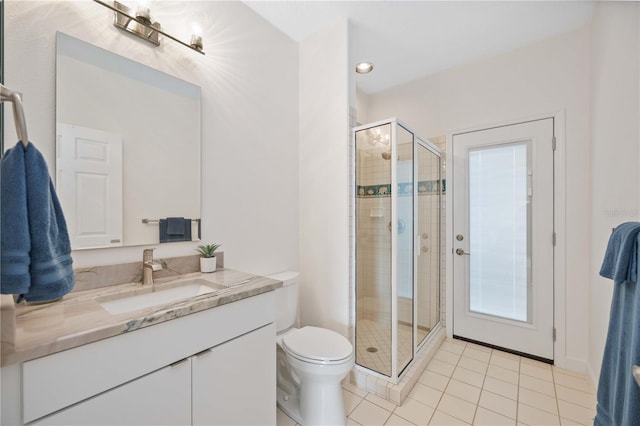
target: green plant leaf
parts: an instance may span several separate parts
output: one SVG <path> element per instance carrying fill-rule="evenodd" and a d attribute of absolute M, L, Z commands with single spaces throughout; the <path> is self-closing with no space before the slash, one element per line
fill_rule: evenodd
<path fill-rule="evenodd" d="M 215 252 L 221 245 L 222 244 L 217 244 L 213 243 L 215 244 L 208 244 L 197 246 L 199 247 L 195 250 L 200 253 L 201 257 L 208 258 L 214 257 L 215 256 Z"/>

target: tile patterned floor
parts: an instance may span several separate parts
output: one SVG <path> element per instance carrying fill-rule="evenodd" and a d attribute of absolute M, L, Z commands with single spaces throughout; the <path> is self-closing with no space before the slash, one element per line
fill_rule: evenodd
<path fill-rule="evenodd" d="M 424 372 L 409 396 L 400 407 L 350 384 L 343 386 L 345 407 L 348 414 L 347 425 L 485 425 L 489 426 L 508 425 L 544 426 L 551 425 L 592 425 L 595 414 L 595 389 L 589 378 L 580 374 L 507 353 L 456 340 L 446 339 Z M 278 426 L 295 426 L 294 422 L 278 409 Z"/>

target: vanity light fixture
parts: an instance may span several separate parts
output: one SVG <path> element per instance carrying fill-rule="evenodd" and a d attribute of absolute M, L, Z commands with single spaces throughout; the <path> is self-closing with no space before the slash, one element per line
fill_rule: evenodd
<path fill-rule="evenodd" d="M 357 64 L 356 65 L 356 72 L 360 74 L 364 74 L 368 73 L 372 71 L 374 67 L 373 63 L 369 62 L 361 62 Z"/>
<path fill-rule="evenodd" d="M 203 50 L 202 36 L 198 34 L 193 34 L 191 38 L 191 42 L 187 43 L 163 31 L 159 22 L 152 22 L 149 7 L 145 5 L 139 5 L 135 10 L 117 1 L 113 1 L 93 0 L 97 3 L 113 11 L 114 13 L 114 25 L 119 28 L 144 39 L 156 45 L 160 45 L 159 35 L 162 35 L 203 55 L 206 53 Z"/>
<path fill-rule="evenodd" d="M 202 31 L 200 27 L 196 24 L 193 24 L 193 31 L 191 37 L 190 46 L 194 49 L 200 51 L 202 50 L 203 46 L 202 37 L 201 35 Z"/>

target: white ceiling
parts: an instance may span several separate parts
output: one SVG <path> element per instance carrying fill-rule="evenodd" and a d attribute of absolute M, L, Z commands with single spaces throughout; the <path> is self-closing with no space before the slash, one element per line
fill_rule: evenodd
<path fill-rule="evenodd" d="M 353 23 L 355 42 L 354 61 L 368 60 L 376 65 L 371 74 L 356 76 L 359 90 L 370 94 L 459 65 L 471 62 L 576 29 L 590 22 L 595 3 L 583 1 L 337 1 L 269 1 L 253 0 L 244 2 L 268 21 L 298 42 L 346 17 Z"/>

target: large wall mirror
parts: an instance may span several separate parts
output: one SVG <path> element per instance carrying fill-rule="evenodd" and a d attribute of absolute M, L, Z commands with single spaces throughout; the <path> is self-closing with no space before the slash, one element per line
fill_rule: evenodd
<path fill-rule="evenodd" d="M 201 90 L 197 86 L 62 33 L 57 33 L 56 66 L 56 187 L 67 222 L 73 250 L 151 244 L 176 241 L 198 241 L 200 231 L 201 195 Z"/>

